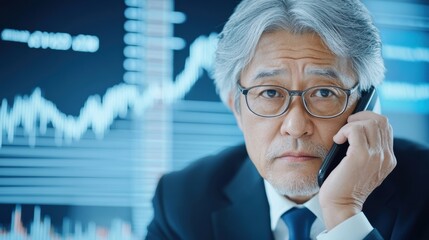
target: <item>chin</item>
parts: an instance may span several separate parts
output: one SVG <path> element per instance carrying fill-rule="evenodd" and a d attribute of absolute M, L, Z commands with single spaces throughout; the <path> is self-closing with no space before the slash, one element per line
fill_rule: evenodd
<path fill-rule="evenodd" d="M 317 182 L 317 173 L 305 174 L 306 173 L 290 172 L 287 174 L 283 173 L 268 171 L 266 179 L 276 190 L 279 194 L 284 195 L 290 197 L 303 197 L 312 196 L 316 194 L 320 189 Z"/>

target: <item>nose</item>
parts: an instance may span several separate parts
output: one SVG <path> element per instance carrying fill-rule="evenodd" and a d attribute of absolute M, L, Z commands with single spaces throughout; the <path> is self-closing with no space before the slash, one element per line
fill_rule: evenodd
<path fill-rule="evenodd" d="M 307 135 L 311 135 L 313 131 L 313 126 L 311 121 L 310 116 L 305 109 L 302 102 L 299 98 L 296 98 L 291 101 L 288 111 L 283 115 L 283 120 L 280 131 L 282 135 L 286 135 L 290 136 L 294 138 L 299 138 L 303 137 Z"/>

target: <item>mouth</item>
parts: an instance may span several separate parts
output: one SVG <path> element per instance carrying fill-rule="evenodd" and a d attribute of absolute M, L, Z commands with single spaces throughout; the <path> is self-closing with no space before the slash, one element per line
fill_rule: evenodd
<path fill-rule="evenodd" d="M 300 152 L 286 152 L 276 158 L 276 160 L 277 160 L 294 163 L 304 162 L 316 160 L 320 159 L 320 157 L 312 154 Z"/>

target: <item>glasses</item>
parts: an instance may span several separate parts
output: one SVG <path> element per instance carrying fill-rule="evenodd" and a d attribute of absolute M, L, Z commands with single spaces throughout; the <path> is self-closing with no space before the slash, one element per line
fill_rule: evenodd
<path fill-rule="evenodd" d="M 319 118 L 333 118 L 343 114 L 348 104 L 350 95 L 358 88 L 358 83 L 350 89 L 346 89 L 335 86 L 317 86 L 311 87 L 302 91 L 296 90 L 289 90 L 283 87 L 272 85 L 259 85 L 248 88 L 244 88 L 238 83 L 237 83 L 239 91 L 245 96 L 246 103 L 250 111 L 259 116 L 268 118 L 280 116 L 287 111 L 293 96 L 300 96 L 307 112 L 312 116 Z"/>

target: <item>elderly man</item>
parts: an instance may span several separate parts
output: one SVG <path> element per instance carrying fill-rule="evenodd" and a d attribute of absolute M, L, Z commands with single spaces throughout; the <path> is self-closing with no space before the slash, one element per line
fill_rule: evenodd
<path fill-rule="evenodd" d="M 429 200 L 428 187 L 418 187 L 429 172 L 429 150 L 403 140 L 393 140 L 392 129 L 386 117 L 370 111 L 353 113 L 362 92 L 381 83 L 384 76 L 380 37 L 365 7 L 357 0 L 245 0 L 240 3 L 220 34 L 215 63 L 215 80 L 220 96 L 233 112 L 245 138 L 245 146 L 238 146 L 198 161 L 182 171 L 169 174 L 161 178 L 153 201 L 155 216 L 148 228 L 147 239 L 380 239 L 423 239 L 428 232 Z M 349 142 L 347 154 L 319 188 L 317 178 L 320 166 L 334 142 L 338 144 Z"/>

